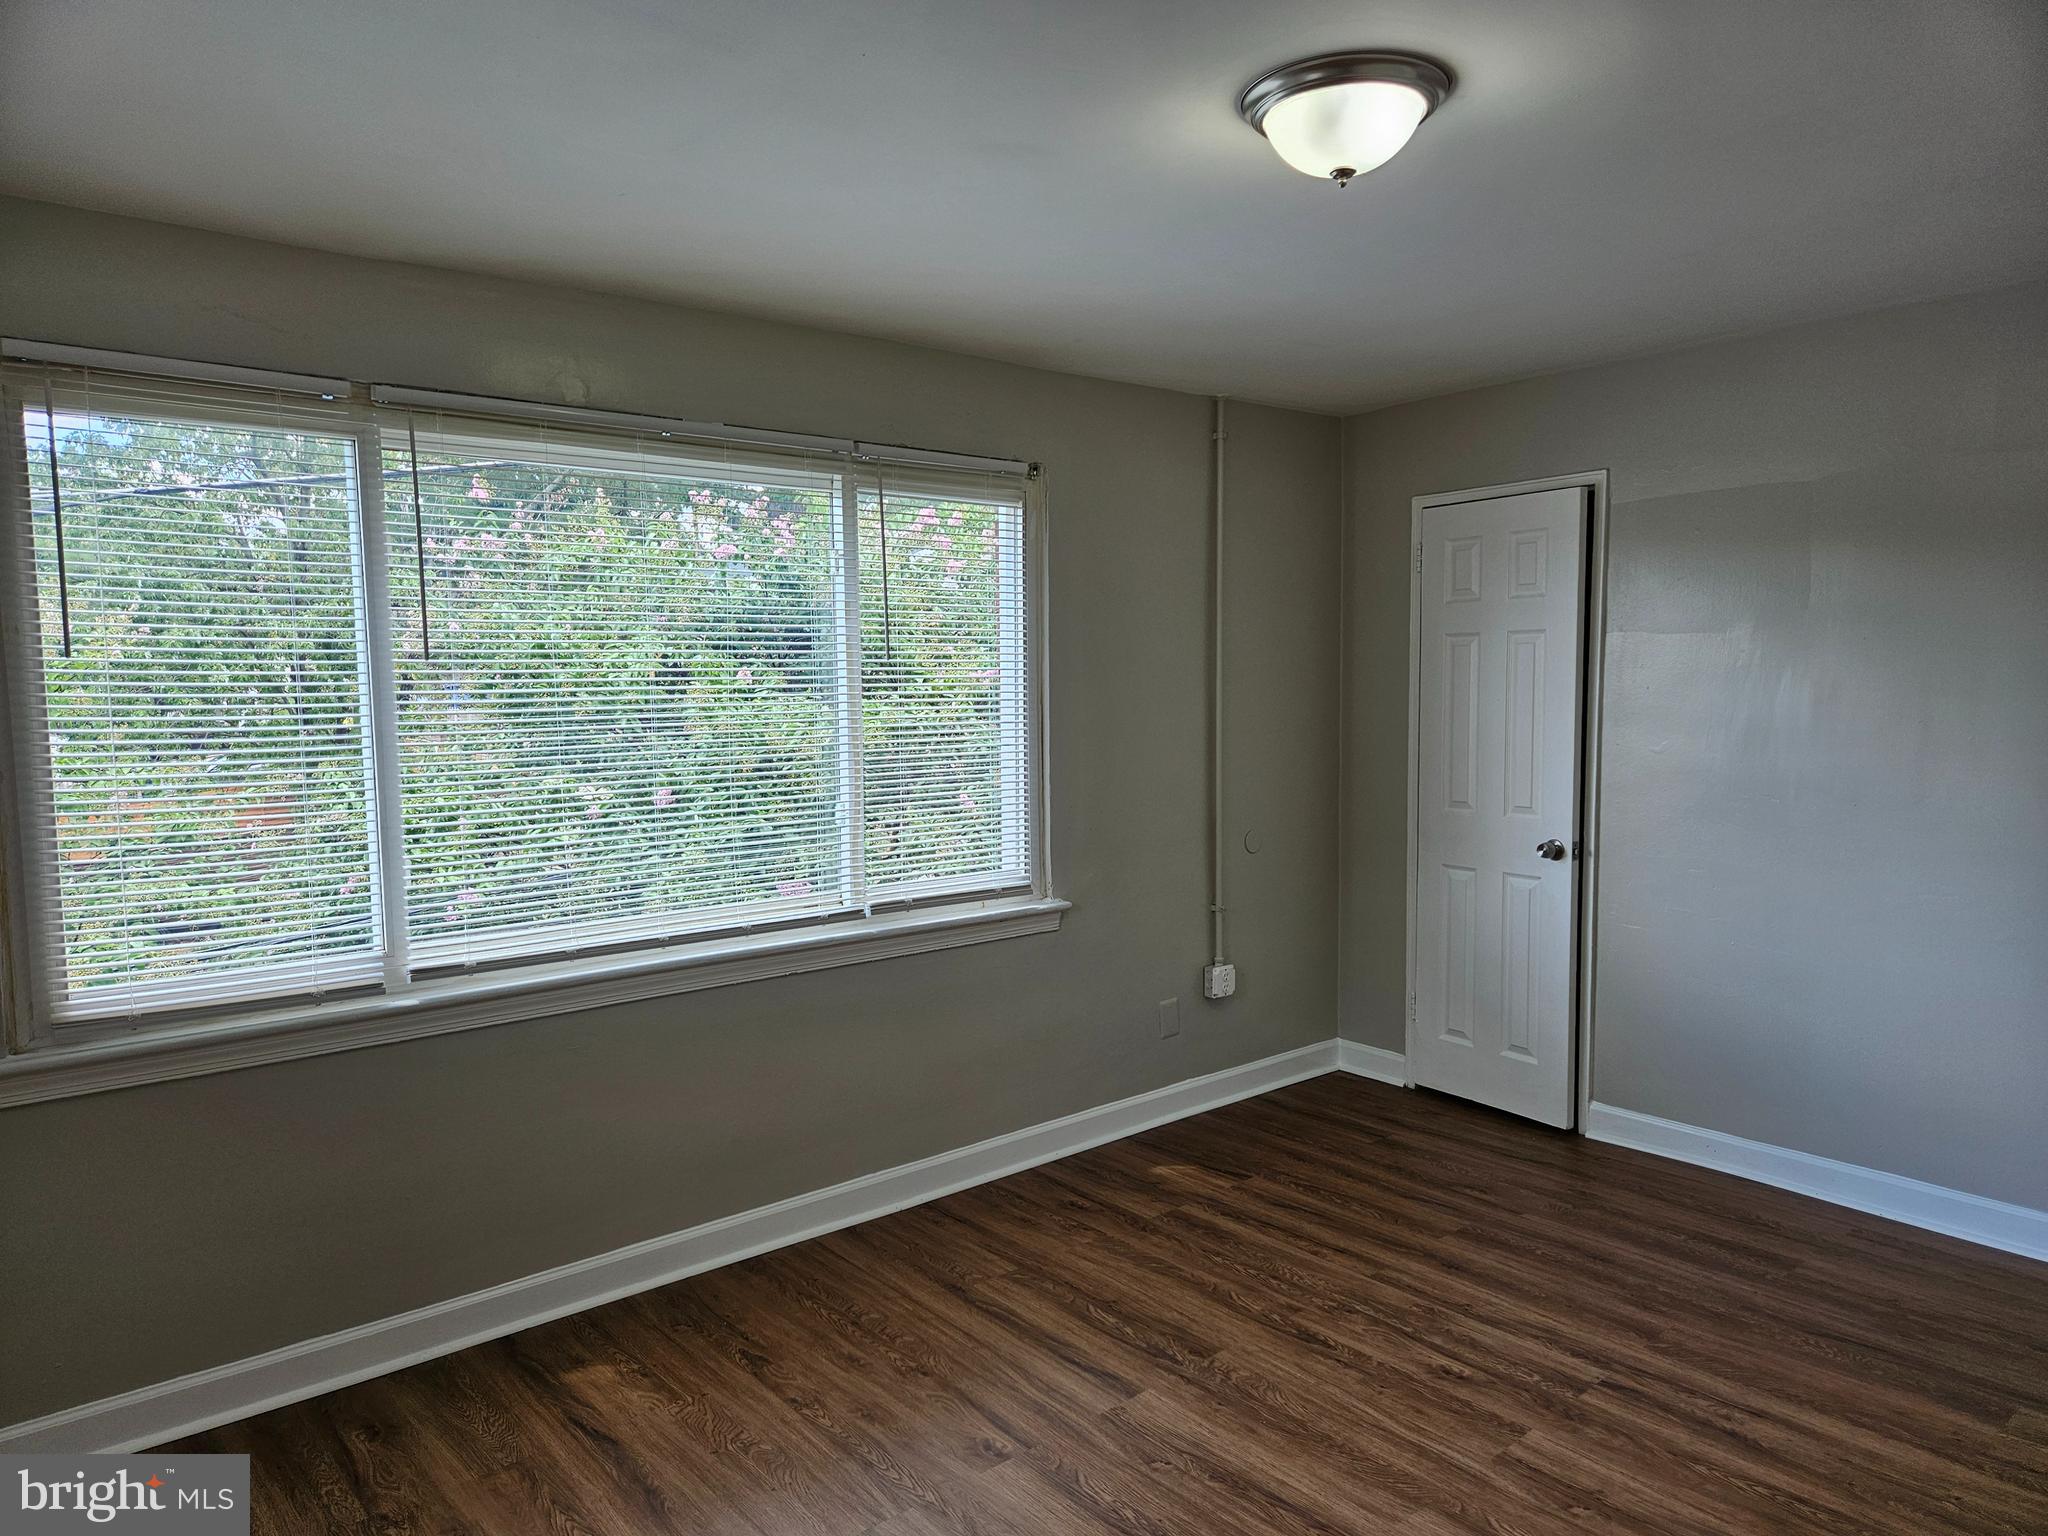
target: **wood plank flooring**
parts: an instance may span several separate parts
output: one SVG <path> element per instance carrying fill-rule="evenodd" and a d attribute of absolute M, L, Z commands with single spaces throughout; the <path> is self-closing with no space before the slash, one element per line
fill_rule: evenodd
<path fill-rule="evenodd" d="M 1449 1100 L 1330 1075 L 861 1226 L 196 1437 L 185 1448 L 252 1453 L 257 1532 L 867 1533 L 890 1536 L 1312 1532 L 1404 1536 L 1786 1532 L 2048 1533 L 2048 1268 L 1719 1175 L 1556 1133 Z"/>

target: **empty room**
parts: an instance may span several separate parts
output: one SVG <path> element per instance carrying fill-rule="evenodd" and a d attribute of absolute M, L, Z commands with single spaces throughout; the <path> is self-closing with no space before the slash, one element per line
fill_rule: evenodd
<path fill-rule="evenodd" d="M 2036 0 L 1432 0 L 1428 5 L 1045 0 L 0 0 L 0 1536 L 92 1531 L 457 1536 L 1310 1536 L 2048 1535 L 2048 10 Z"/>

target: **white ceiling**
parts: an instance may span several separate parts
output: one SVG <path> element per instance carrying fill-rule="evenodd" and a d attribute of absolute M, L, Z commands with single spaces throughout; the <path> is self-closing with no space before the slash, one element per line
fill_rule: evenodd
<path fill-rule="evenodd" d="M 1287 0 L 4 0 L 0 36 L 0 189 L 309 245 L 686 301 L 1138 381 L 1336 411 L 2048 272 L 2048 7 L 2039 0 L 1407 0 L 1342 6 Z M 1245 80 L 1294 56 L 1346 47 L 1400 48 L 1439 57 L 1459 78 L 1453 98 L 1393 163 L 1342 191 L 1290 172 L 1233 112 Z"/>

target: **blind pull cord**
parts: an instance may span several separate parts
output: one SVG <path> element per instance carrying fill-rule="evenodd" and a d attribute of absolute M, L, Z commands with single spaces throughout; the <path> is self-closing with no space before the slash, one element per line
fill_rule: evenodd
<path fill-rule="evenodd" d="M 55 416 L 51 386 L 46 374 L 43 384 L 46 418 L 46 443 L 50 478 L 61 633 L 61 655 L 68 660 L 73 651 L 71 614 L 68 593 L 68 574 L 59 471 L 54 435 Z"/>
<path fill-rule="evenodd" d="M 407 418 L 409 466 L 413 498 L 416 566 L 421 622 L 422 659 L 431 661 L 430 625 L 425 567 L 421 485 L 419 473 L 415 421 L 409 412 Z"/>

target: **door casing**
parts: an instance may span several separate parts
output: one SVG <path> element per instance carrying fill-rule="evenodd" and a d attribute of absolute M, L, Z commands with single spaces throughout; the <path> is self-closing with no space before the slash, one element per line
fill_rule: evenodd
<path fill-rule="evenodd" d="M 1421 581 L 1419 562 L 1427 509 L 1555 489 L 1584 488 L 1589 492 L 1589 522 L 1583 571 L 1581 712 L 1579 750 L 1581 803 L 1578 809 L 1580 856 L 1578 908 L 1574 915 L 1574 942 L 1579 953 L 1573 1036 L 1577 1093 L 1575 1129 L 1583 1136 L 1594 1083 L 1595 922 L 1599 855 L 1599 755 L 1605 640 L 1605 593 L 1608 529 L 1608 470 L 1590 471 L 1418 496 L 1411 500 L 1411 534 L 1406 554 L 1410 589 L 1406 886 L 1406 1013 L 1403 1044 L 1409 1061 L 1414 1057 L 1418 956 Z"/>

